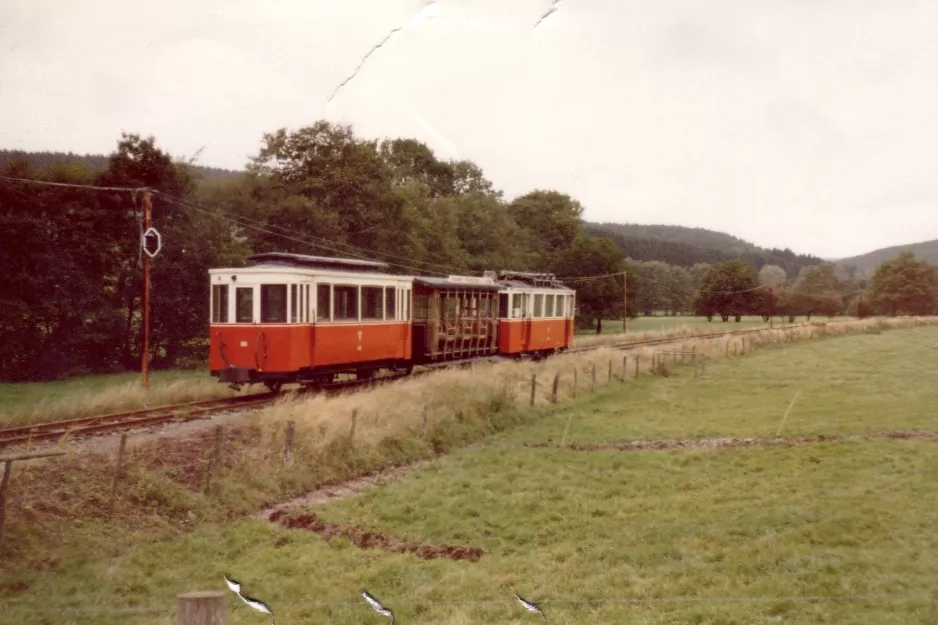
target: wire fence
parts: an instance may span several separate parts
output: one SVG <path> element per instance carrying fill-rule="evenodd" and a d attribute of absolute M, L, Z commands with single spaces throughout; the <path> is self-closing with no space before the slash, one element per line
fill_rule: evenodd
<path fill-rule="evenodd" d="M 230 613 L 236 610 L 252 610 L 270 614 L 282 624 L 291 622 L 283 616 L 300 611 L 319 610 L 333 613 L 318 615 L 316 622 L 329 622 L 340 614 L 366 613 L 371 610 L 381 613 L 385 611 L 399 617 L 398 610 L 403 609 L 413 612 L 420 608 L 445 608 L 468 609 L 489 608 L 501 611 L 536 611 L 549 620 L 552 611 L 560 614 L 598 608 L 626 609 L 630 607 L 661 606 L 677 604 L 692 605 L 763 604 L 789 603 L 794 604 L 852 603 L 861 604 L 882 604 L 902 602 L 918 602 L 929 605 L 937 599 L 934 593 L 894 593 L 732 596 L 681 595 L 677 596 L 627 596 L 543 599 L 533 602 L 514 594 L 482 599 L 454 599 L 434 600 L 404 596 L 382 596 L 380 600 L 367 591 L 368 597 L 333 601 L 295 601 L 268 603 L 234 593 L 247 606 L 227 605 L 224 591 L 212 594 L 219 600 L 216 609 L 224 613 Z M 52 606 L 23 609 L 23 613 L 48 616 L 163 616 L 170 617 L 178 615 L 177 597 L 166 597 L 164 606 Z M 16 602 L 7 603 L 7 609 L 17 610 Z M 181 625 L 191 624 L 180 620 Z"/>

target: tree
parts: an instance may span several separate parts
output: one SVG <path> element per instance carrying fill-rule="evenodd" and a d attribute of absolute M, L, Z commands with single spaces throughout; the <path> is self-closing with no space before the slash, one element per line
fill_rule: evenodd
<path fill-rule="evenodd" d="M 846 310 L 846 314 L 862 319 L 871 316 L 874 311 L 873 307 L 868 297 L 862 294 L 852 299 Z"/>
<path fill-rule="evenodd" d="M 672 315 L 682 314 L 691 309 L 695 292 L 694 283 L 689 271 L 679 266 L 669 266 L 668 283 L 668 308 Z"/>
<path fill-rule="evenodd" d="M 767 322 L 778 313 L 780 293 L 780 288 L 773 286 L 767 286 L 763 289 L 757 291 L 757 313 L 761 316 L 763 321 Z"/>
<path fill-rule="evenodd" d="M 508 212 L 514 219 L 528 234 L 526 243 L 537 252 L 537 264 L 544 266 L 548 265 L 553 255 L 560 251 L 570 248 L 577 237 L 585 234 L 581 219 L 583 208 L 578 202 L 569 196 L 555 191 L 537 190 L 514 199 L 508 206 Z"/>
<path fill-rule="evenodd" d="M 433 198 L 453 195 L 456 176 L 456 171 L 452 164 L 440 162 L 429 147 L 414 139 L 396 139 L 382 142 L 378 150 L 380 156 L 391 166 L 394 184 L 401 186 L 414 183 L 424 185 L 429 196 Z"/>
<path fill-rule="evenodd" d="M 264 145 L 247 169 L 256 175 L 268 177 L 281 184 L 289 195 L 305 197 L 310 215 L 328 214 L 337 220 L 341 237 L 332 244 L 342 249 L 344 243 L 355 249 L 390 252 L 400 247 L 406 237 L 402 229 L 402 203 L 392 190 L 396 177 L 403 175 L 382 158 L 374 141 L 362 141 L 355 136 L 350 126 L 332 124 L 322 120 L 289 134 L 284 128 L 264 135 Z M 292 215 L 278 214 L 279 228 L 301 232 L 312 232 L 305 228 L 303 210 Z"/>
<path fill-rule="evenodd" d="M 758 277 L 754 268 L 741 260 L 730 260 L 713 265 L 704 276 L 701 289 L 695 304 L 695 311 L 710 318 L 715 313 L 719 314 L 725 323 L 733 315 L 738 323 L 741 319 L 741 316 L 747 314 L 755 308 L 756 297 L 755 292 L 758 287 Z"/>
<path fill-rule="evenodd" d="M 842 282 L 838 279 L 834 265 L 830 263 L 824 263 L 804 268 L 792 287 L 792 298 L 791 302 L 796 314 L 805 314 L 809 320 L 813 314 L 836 315 L 843 309 Z"/>
<path fill-rule="evenodd" d="M 159 255 L 152 261 L 150 342 L 153 368 L 175 367 L 184 361 L 204 359 L 204 339 L 208 333 L 208 322 L 205 314 L 206 272 L 210 266 L 237 264 L 249 253 L 243 238 L 223 217 L 189 208 L 186 204 L 195 187 L 192 173 L 188 165 L 174 161 L 168 154 L 157 147 L 153 137 L 144 138 L 126 133 L 110 157 L 108 169 L 99 176 L 101 183 L 111 186 L 146 186 L 159 192 L 152 199 L 152 224 L 161 234 L 163 246 Z M 118 242 L 123 251 L 121 259 L 113 268 L 115 279 L 115 298 L 111 307 L 123 325 L 119 340 L 124 368 L 137 367 L 142 346 L 139 342 L 143 285 L 136 231 L 139 227 L 136 214 L 141 210 L 139 197 L 134 209 L 124 200 L 116 199 L 110 210 L 123 217 L 124 233 Z"/>
<path fill-rule="evenodd" d="M 557 257 L 551 268 L 555 273 L 573 278 L 591 276 L 589 280 L 577 281 L 572 283 L 577 292 L 576 298 L 580 316 L 580 325 L 596 320 L 596 331 L 601 334 L 602 318 L 621 315 L 623 299 L 621 276 L 608 275 L 623 271 L 622 256 L 612 242 L 603 237 L 592 237 L 582 234 L 574 240 L 572 245 Z"/>
<path fill-rule="evenodd" d="M 932 314 L 936 309 L 936 297 L 938 297 L 938 270 L 923 260 L 917 260 L 913 252 L 905 251 L 898 256 L 882 263 L 875 271 L 870 281 L 870 294 L 873 305 L 884 314 L 895 316 L 899 314 L 920 315 Z"/>
<path fill-rule="evenodd" d="M 787 275 L 784 269 L 777 265 L 765 265 L 759 272 L 759 284 L 765 286 L 778 288 L 783 287 L 787 279 Z"/>

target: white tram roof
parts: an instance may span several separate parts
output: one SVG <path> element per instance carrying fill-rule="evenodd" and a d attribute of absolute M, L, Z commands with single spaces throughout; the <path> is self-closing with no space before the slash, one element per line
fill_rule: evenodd
<path fill-rule="evenodd" d="M 450 276 L 446 278 L 418 276 L 420 277 L 414 277 L 414 283 L 436 289 L 457 289 L 468 290 L 497 291 L 501 290 L 501 286 L 496 284 L 494 280 L 483 278 L 477 278 L 469 276 Z"/>
<path fill-rule="evenodd" d="M 309 268 L 318 268 L 334 270 L 376 271 L 389 269 L 390 265 L 383 262 L 348 258 L 340 258 L 306 255 L 281 252 L 268 252 L 250 255 L 247 260 L 257 261 L 264 264 L 281 265 Z"/>

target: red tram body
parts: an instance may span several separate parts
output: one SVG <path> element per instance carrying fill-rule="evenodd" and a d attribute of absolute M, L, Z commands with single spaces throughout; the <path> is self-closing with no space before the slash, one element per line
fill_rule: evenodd
<path fill-rule="evenodd" d="M 250 267 L 210 269 L 210 374 L 238 388 L 243 384 L 262 383 L 277 389 L 284 383 L 319 384 L 333 382 L 338 374 L 352 374 L 363 380 L 382 370 L 410 372 L 413 366 L 484 357 L 542 356 L 568 348 L 572 342 L 575 292 L 554 279 L 552 275 L 511 272 L 486 272 L 485 277 L 451 276 L 443 279 L 389 274 L 385 263 L 268 252 L 249 257 L 258 264 Z"/>

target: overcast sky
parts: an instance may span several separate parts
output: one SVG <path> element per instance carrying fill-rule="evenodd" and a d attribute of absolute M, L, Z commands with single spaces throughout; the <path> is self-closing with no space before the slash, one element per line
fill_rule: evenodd
<path fill-rule="evenodd" d="M 260 148 L 263 132 L 305 126 L 323 118 L 352 125 L 362 137 L 414 137 L 427 143 L 440 157 L 474 160 L 510 199 L 535 188 L 554 188 L 581 200 L 588 220 L 697 226 L 728 232 L 757 244 L 840 258 L 885 246 L 938 238 L 938 3 L 925 1 L 803 0 L 564 0 L 536 27 L 552 0 L 441 0 L 428 6 L 414 0 L 161 0 L 1 0 L 0 9 L 0 148 L 107 154 L 115 148 L 122 130 L 155 136 L 159 145 L 176 156 L 190 156 L 204 146 L 199 163 L 238 170 Z M 401 27 L 330 100 L 374 46 Z"/>

